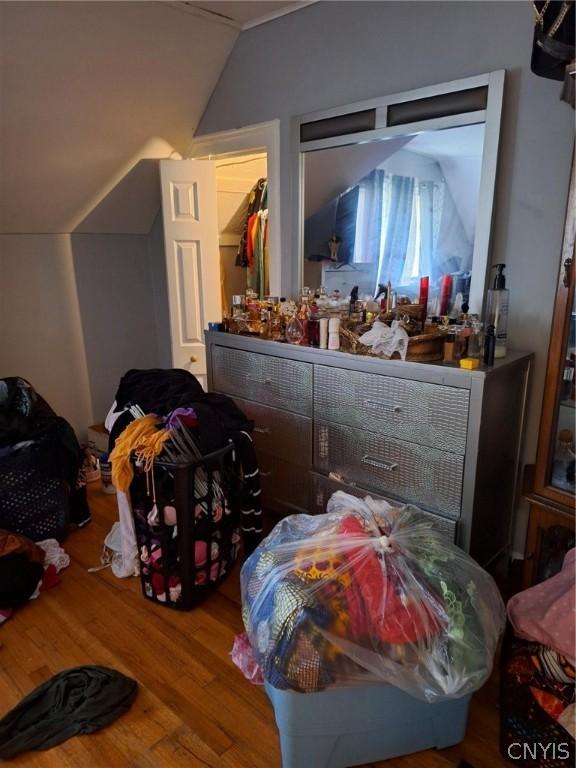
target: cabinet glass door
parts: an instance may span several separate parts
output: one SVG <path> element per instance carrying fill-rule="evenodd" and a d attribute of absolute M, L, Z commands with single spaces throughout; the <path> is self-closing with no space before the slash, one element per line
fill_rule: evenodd
<path fill-rule="evenodd" d="M 575 492 L 575 430 L 576 404 L 575 393 L 576 323 L 576 300 L 573 300 L 568 325 L 568 330 L 564 354 L 559 373 L 560 378 L 555 422 L 556 427 L 552 434 L 553 444 L 549 480 L 549 484 L 556 489 L 573 493 Z"/>

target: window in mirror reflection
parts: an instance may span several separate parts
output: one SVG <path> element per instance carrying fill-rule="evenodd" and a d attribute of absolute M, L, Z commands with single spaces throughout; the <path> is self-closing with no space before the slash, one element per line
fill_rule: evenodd
<path fill-rule="evenodd" d="M 478 124 L 366 143 L 305 153 L 304 210 L 304 284 L 313 288 L 323 286 L 329 294 L 347 297 L 354 286 L 359 286 L 359 298 L 374 297 L 389 280 L 398 295 L 418 299 L 420 276 L 430 277 L 429 311 L 435 314 L 434 303 L 438 303 L 443 275 L 452 275 L 451 306 L 467 301 L 472 269 L 476 213 L 478 202 L 485 125 Z"/>

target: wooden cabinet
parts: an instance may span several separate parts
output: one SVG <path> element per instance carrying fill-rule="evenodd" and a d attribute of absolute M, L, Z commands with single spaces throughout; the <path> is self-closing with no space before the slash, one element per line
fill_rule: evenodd
<path fill-rule="evenodd" d="M 526 544 L 526 549 L 523 573 L 523 587 L 527 588 L 548 578 L 560 570 L 565 553 L 575 545 L 574 515 L 573 511 L 548 505 L 544 502 L 533 500 L 530 504 L 530 521 Z"/>
<path fill-rule="evenodd" d="M 574 287 L 574 252 L 576 221 L 576 197 L 575 168 L 573 162 L 563 246 L 552 326 L 537 454 L 530 491 L 527 496 L 530 506 L 530 513 L 523 580 L 525 588 L 551 575 L 551 565 L 546 565 L 554 548 L 574 546 L 575 481 L 574 476 L 576 454 L 575 439 L 576 426 L 575 419 L 576 310 Z M 561 557 L 558 552 L 554 561 Z"/>

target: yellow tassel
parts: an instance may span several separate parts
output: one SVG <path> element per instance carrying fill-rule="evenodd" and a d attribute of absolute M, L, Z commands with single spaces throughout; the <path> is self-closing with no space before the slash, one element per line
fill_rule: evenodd
<path fill-rule="evenodd" d="M 154 459 L 162 450 L 163 444 L 170 436 L 169 430 L 157 429 L 162 420 L 151 414 L 130 423 L 116 441 L 115 446 L 109 458 L 112 464 L 112 480 L 114 485 L 118 490 L 127 492 L 133 477 L 133 470 L 131 462 L 131 456 L 133 452 L 137 459 L 143 463 L 146 471 L 151 469 Z"/>

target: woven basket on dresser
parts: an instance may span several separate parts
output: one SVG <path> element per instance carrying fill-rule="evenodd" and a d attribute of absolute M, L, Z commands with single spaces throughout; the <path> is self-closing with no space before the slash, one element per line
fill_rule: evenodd
<path fill-rule="evenodd" d="M 443 345 L 445 336 L 444 332 L 437 332 L 409 337 L 406 360 L 423 362 L 441 360 L 443 356 Z M 370 347 L 363 344 L 359 341 L 359 337 L 368 327 L 361 329 L 360 335 L 347 329 L 340 329 L 340 342 L 342 351 L 349 352 L 355 354 L 372 356 L 382 359 L 391 359 L 387 356 L 374 353 Z M 392 357 L 400 357 L 397 352 Z"/>

